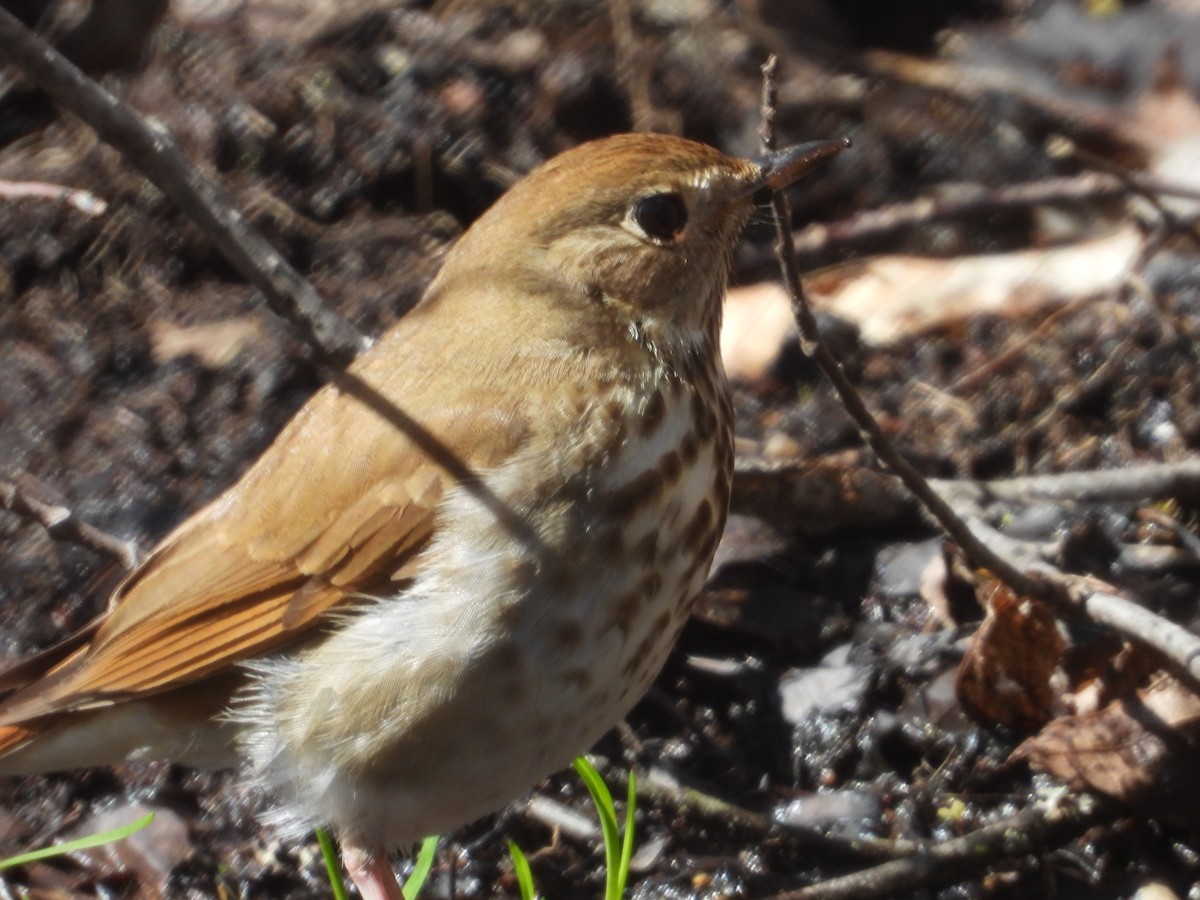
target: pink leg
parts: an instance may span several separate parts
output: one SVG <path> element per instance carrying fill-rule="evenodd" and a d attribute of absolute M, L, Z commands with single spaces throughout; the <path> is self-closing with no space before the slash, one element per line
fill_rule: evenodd
<path fill-rule="evenodd" d="M 368 850 L 352 845 L 342 845 L 342 859 L 350 878 L 357 888 L 362 900 L 404 900 L 403 893 L 384 851 L 380 849 Z"/>

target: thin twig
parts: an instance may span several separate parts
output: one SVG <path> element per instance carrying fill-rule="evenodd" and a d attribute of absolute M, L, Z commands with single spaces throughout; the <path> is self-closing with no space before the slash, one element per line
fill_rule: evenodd
<path fill-rule="evenodd" d="M 1056 151 L 1074 158 L 1091 168 L 1099 170 L 1116 179 L 1130 191 L 1142 197 L 1156 210 L 1165 226 L 1172 232 L 1186 235 L 1196 247 L 1200 249 L 1200 231 L 1195 222 L 1186 220 L 1175 214 L 1158 196 L 1158 192 L 1141 182 L 1127 168 L 1078 146 L 1070 139 L 1060 136 L 1054 142 Z"/>
<path fill-rule="evenodd" d="M 1182 523 L 1173 517 L 1158 509 L 1142 508 L 1136 513 L 1139 520 L 1149 522 L 1165 529 L 1172 533 L 1190 556 L 1194 559 L 1200 560 L 1200 538 Z"/>
<path fill-rule="evenodd" d="M 525 816 L 549 829 L 578 842 L 591 846 L 601 839 L 601 831 L 594 819 L 566 804 L 552 798 L 539 794 L 534 794 L 527 800 L 523 811 Z"/>
<path fill-rule="evenodd" d="M 634 131 L 653 130 L 656 120 L 649 89 L 649 71 L 643 60 L 643 55 L 639 50 L 633 26 L 633 14 L 629 0 L 609 0 L 610 21 L 612 26 L 616 76 L 626 93 Z"/>
<path fill-rule="evenodd" d="M 263 293 L 271 309 L 294 326 L 325 362 L 342 366 L 369 347 L 370 341 L 328 306 L 312 286 L 237 212 L 222 190 L 190 163 L 166 130 L 151 128 L 143 119 L 20 23 L 10 12 L 0 6 L 0 57 L 13 63 L 59 105 L 78 116 L 118 150 L 182 209 L 208 236 L 236 269 Z"/>
<path fill-rule="evenodd" d="M 0 199 L 11 201 L 26 199 L 34 199 L 65 202 L 85 214 L 93 217 L 101 215 L 107 210 L 107 203 L 88 191 L 46 182 L 32 181 L 19 181 L 0 180 Z"/>
<path fill-rule="evenodd" d="M 981 503 L 1002 502 L 1068 501 L 1083 504 L 1150 502 L 1175 497 L 1200 498 L 1200 460 L 1183 460 L 1176 462 L 1139 465 L 1122 468 L 1007 478 L 987 481 L 933 480 L 934 489 L 944 496 L 950 491 L 977 491 L 981 496 Z"/>
<path fill-rule="evenodd" d="M 1044 565 L 1022 570 L 1010 557 L 995 549 L 995 535 L 991 542 L 984 540 L 982 522 L 974 530 L 926 479 L 897 452 L 821 338 L 816 320 L 803 294 L 790 226 L 790 209 L 785 195 L 778 191 L 772 196 L 777 230 L 777 250 L 804 352 L 816 361 L 835 388 L 842 403 L 859 428 L 864 440 L 882 463 L 893 471 L 974 565 L 988 570 L 1016 593 L 1036 597 L 1056 608 L 1082 614 L 1158 651 L 1195 685 L 1200 686 L 1200 638 L 1129 601 L 1106 591 L 1097 591 Z M 775 149 L 774 127 L 776 98 L 775 61 L 773 56 L 763 68 L 762 136 L 765 150 Z"/>
<path fill-rule="evenodd" d="M 1200 684 L 1200 637 L 1183 627 L 1121 596 L 1095 590 L 1085 584 L 1078 593 L 1078 602 L 1087 617 L 1097 623 L 1109 626 L 1124 636 L 1155 649 L 1176 666 L 1176 673 L 1188 676 L 1194 684 Z"/>
<path fill-rule="evenodd" d="M 808 224 L 794 235 L 793 246 L 801 259 L 826 258 L 835 252 L 852 250 L 857 246 L 908 232 L 913 228 L 938 222 L 1016 211 L 1039 206 L 1068 206 L 1102 201 L 1129 194 L 1170 196 L 1186 199 L 1200 199 L 1200 193 L 1197 189 L 1138 173 L 1123 172 L 1121 176 L 1099 172 L 1087 172 L 1076 175 L 1054 177 L 993 188 L 967 184 L 958 185 L 951 196 L 925 197 L 859 212 L 839 221 Z"/>
<path fill-rule="evenodd" d="M 933 222 L 1015 211 L 1037 206 L 1052 205 L 1059 206 L 1097 201 L 1127 194 L 1127 186 L 1114 176 L 1091 172 L 1082 175 L 1058 177 L 995 188 L 964 184 L 959 186 L 953 195 L 935 198 L 925 197 L 861 212 L 837 222 L 809 224 L 794 236 L 796 253 L 803 255 L 821 254 L 909 231 L 915 226 L 927 225 Z"/>
<path fill-rule="evenodd" d="M 804 352 L 816 361 L 833 385 L 841 401 L 857 425 L 864 440 L 880 460 L 897 475 L 976 565 L 988 568 L 1019 593 L 1040 595 L 1054 589 L 1012 566 L 976 538 L 971 531 L 916 470 L 895 449 L 832 354 L 821 340 L 816 319 L 804 295 L 797 262 L 793 247 L 790 207 L 784 192 L 775 192 L 772 199 L 777 231 L 777 250 Z M 777 88 L 775 77 L 776 60 L 773 55 L 764 66 L 761 138 L 767 152 L 775 149 L 776 138 L 774 126 Z"/>
<path fill-rule="evenodd" d="M 1111 820 L 1111 810 L 1087 794 L 1046 805 L 1034 805 L 1013 816 L 964 836 L 931 845 L 923 852 L 798 890 L 778 894 L 771 900 L 867 900 L 895 896 L 907 896 L 917 889 L 927 889 L 969 878 L 995 864 L 1025 856 L 1043 853 L 1046 849 L 1061 846 L 1073 840 L 1090 828 Z"/>
<path fill-rule="evenodd" d="M 699 820 L 727 830 L 735 829 L 758 841 L 772 840 L 789 843 L 796 847 L 819 846 L 822 852 L 845 860 L 876 861 L 904 856 L 917 851 L 922 845 L 914 841 L 881 839 L 870 835 L 846 836 L 809 827 L 796 826 L 786 821 L 774 821 L 769 817 L 682 783 L 664 765 L 653 765 L 637 783 L 638 797 L 658 805 L 669 804 L 691 821 Z M 627 788 L 627 774 L 615 767 L 605 775 L 607 780 L 618 785 L 618 790 Z"/>
<path fill-rule="evenodd" d="M 131 570 L 138 564 L 141 554 L 138 544 L 134 541 L 122 540 L 78 519 L 69 508 L 41 500 L 33 496 L 16 482 L 0 481 L 0 504 L 17 515 L 39 523 L 55 538 L 71 542 L 113 558 L 126 570 Z"/>
<path fill-rule="evenodd" d="M 1027 348 L 1038 345 L 1049 330 L 1063 319 L 1073 314 L 1092 298 L 1085 295 L 1073 298 L 1050 312 L 1028 333 L 1013 340 L 999 353 L 987 361 L 961 376 L 944 389 L 947 393 L 956 397 L 985 386 L 995 374 L 1007 369 L 1022 359 Z"/>

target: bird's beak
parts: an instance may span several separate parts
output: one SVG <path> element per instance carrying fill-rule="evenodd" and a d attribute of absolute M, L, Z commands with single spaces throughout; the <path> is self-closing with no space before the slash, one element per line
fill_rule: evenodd
<path fill-rule="evenodd" d="M 779 190 L 788 186 L 852 145 L 848 137 L 837 140 L 812 142 L 798 145 L 764 155 L 751 160 L 760 170 L 759 176 L 749 185 L 752 191 L 764 189 Z"/>

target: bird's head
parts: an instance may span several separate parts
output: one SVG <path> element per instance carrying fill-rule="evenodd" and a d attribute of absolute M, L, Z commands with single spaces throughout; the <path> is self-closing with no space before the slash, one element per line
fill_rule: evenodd
<path fill-rule="evenodd" d="M 576 309 L 582 304 L 601 308 L 622 326 L 670 342 L 700 337 L 715 338 L 731 255 L 742 229 L 763 193 L 789 185 L 844 148 L 846 142 L 830 141 L 802 145 L 754 159 L 734 158 L 706 145 L 677 137 L 653 134 L 624 134 L 586 143 L 553 158 L 513 186 L 460 240 L 446 266 L 476 279 L 514 286 L 516 296 Z"/>

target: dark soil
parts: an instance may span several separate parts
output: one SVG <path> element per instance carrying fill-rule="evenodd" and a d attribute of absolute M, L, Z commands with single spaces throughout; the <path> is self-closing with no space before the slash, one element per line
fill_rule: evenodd
<path fill-rule="evenodd" d="M 208 4 L 177 0 L 145 41 L 91 60 L 75 31 L 59 43 L 132 107 L 171 131 L 194 163 L 219 179 L 246 214 L 346 318 L 376 335 L 415 304 L 453 239 L 521 174 L 578 141 L 636 127 L 671 130 L 745 156 L 758 151 L 760 65 L 771 50 L 781 54 L 781 142 L 852 136 L 855 148 L 792 196 L 796 223 L 826 222 L 963 183 L 993 187 L 1079 171 L 1079 164 L 1044 152 L 1048 135 L 1065 135 L 1106 161 L 1145 165 L 1144 146 L 1097 115 L 1072 115 L 1073 102 L 1118 113 L 1150 89 L 1165 43 L 1042 45 L 1037 20 L 1017 3 L 784 3 L 762 0 L 341 2 Z M 765 495 L 737 506 L 708 592 L 651 695 L 598 748 L 614 786 L 632 766 L 651 791 L 640 803 L 635 897 L 759 897 L 867 866 L 881 857 L 851 837 L 942 842 L 1025 807 L 1054 784 L 1008 756 L 1027 733 L 968 716 L 953 691 L 955 666 L 983 612 L 968 585 L 948 626 L 921 597 L 921 571 L 943 551 L 933 529 L 913 513 L 815 536 L 785 494 Z M 304 349 L 195 227 L 115 151 L 12 74 L 0 107 L 0 180 L 48 182 L 90 192 L 108 203 L 100 216 L 48 199 L 0 199 L 0 475 L 145 548 L 232 483 L 320 383 Z M 1195 456 L 1200 447 L 1199 270 L 1195 243 L 1169 233 L 1127 287 L 1066 309 L 969 317 L 881 349 L 858 341 L 855 325 L 829 320 L 848 369 L 904 454 L 929 476 L 975 478 L 1106 468 Z M 229 776 L 150 763 L 0 782 L 0 851 L 17 852 L 156 810 L 165 836 L 154 843 L 31 866 L 0 875 L 0 896 L 328 897 L 316 845 L 283 845 L 254 819 L 259 803 Z M 1154 880 L 1187 897 L 1200 876 L 1200 837 L 1192 807 L 1125 805 L 1078 840 L 913 897 L 1125 897 Z M 0 659 L 15 660 L 80 627 L 100 610 L 119 567 L 14 515 L 0 514 Z M 445 838 L 428 896 L 480 897 L 516 894 L 505 841 L 523 846 L 545 897 L 599 896 L 602 884 L 598 843 L 558 833 L 522 805 Z M 748 456 L 785 445 L 791 457 L 871 464 L 833 393 L 794 346 L 761 379 L 737 385 L 738 432 Z M 1151 540 L 1130 507 L 1056 509 L 1039 535 L 1077 534 L 1078 567 L 1121 585 L 1178 623 L 1198 620 L 1197 565 L 1149 575 L 1117 566 L 1120 545 Z M 1001 210 L 826 249 L 804 260 L 813 269 L 901 251 L 946 257 L 1048 245 L 1052 229 L 1030 210 Z M 942 60 L 949 27 L 973 57 L 1011 70 L 1010 88 L 950 89 L 880 61 Z M 765 214 L 742 242 L 735 283 L 776 277 Z M 1111 197 L 1060 212 L 1072 236 L 1100 233 L 1132 215 Z M 1169 34 L 1171 11 L 1130 5 L 1104 36 Z M 587 811 L 577 778 L 561 774 L 538 788 L 541 796 Z M 680 783 L 754 814 L 684 803 Z M 1181 498 L 1170 513 L 1194 531 L 1197 498 Z M 633 38 L 615 41 L 613 22 L 628 5 Z M 788 686 L 838 671 L 791 702 Z"/>

